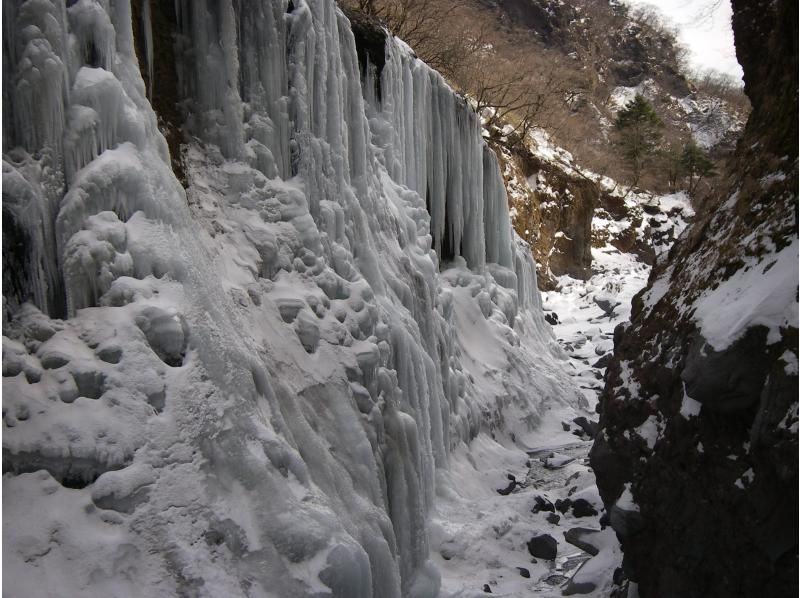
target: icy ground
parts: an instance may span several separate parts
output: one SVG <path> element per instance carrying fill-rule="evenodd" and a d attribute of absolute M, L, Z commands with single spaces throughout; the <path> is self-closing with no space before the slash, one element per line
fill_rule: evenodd
<path fill-rule="evenodd" d="M 632 297 L 645 286 L 651 268 L 630 254 L 623 253 L 609 245 L 600 249 L 592 248 L 592 262 L 593 276 L 587 281 L 581 281 L 565 276 L 559 277 L 557 290 L 542 293 L 543 308 L 549 321 L 555 321 L 553 328 L 559 342 L 570 359 L 567 368 L 590 403 L 592 411 L 602 388 L 606 362 L 613 351 L 613 332 L 617 325 L 629 321 Z"/>
<path fill-rule="evenodd" d="M 496 596 L 563 595 L 608 596 L 613 587 L 613 572 L 621 563 L 621 552 L 611 528 L 599 532 L 602 505 L 588 461 L 591 440 L 573 420 L 579 413 L 568 407 L 555 407 L 546 414 L 535 436 L 535 445 L 522 452 L 518 446 L 505 448 L 484 438 L 475 439 L 470 452 L 458 452 L 452 456 L 450 472 L 443 472 L 431 534 L 431 555 L 442 576 L 442 595 L 454 598 L 484 597 L 489 591 Z M 586 282 L 566 276 L 559 278 L 558 290 L 542 293 L 545 315 L 558 314 L 558 323 L 552 327 L 565 353 L 566 366 L 588 401 L 587 419 L 597 419 L 593 412 L 602 388 L 605 364 L 597 362 L 613 350 L 613 328 L 629 319 L 631 298 L 645 285 L 650 268 L 630 254 L 624 254 L 610 246 L 592 250 L 594 275 Z M 574 509 L 533 512 L 538 496 L 556 506 L 559 500 L 584 498 L 597 513 L 578 517 Z M 566 541 L 564 533 L 575 527 L 599 530 L 591 541 L 602 550 L 596 557 Z M 548 534 L 558 542 L 556 560 L 532 557 L 527 545 L 531 537 Z"/>

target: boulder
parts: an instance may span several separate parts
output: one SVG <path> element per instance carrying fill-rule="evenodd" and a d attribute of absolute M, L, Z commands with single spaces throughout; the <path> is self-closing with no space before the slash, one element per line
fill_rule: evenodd
<path fill-rule="evenodd" d="M 594 438 L 599 430 L 599 423 L 594 421 L 588 420 L 585 416 L 580 416 L 573 419 L 573 422 L 581 428 L 586 434 L 592 438 Z"/>
<path fill-rule="evenodd" d="M 534 506 L 532 510 L 533 514 L 543 511 L 554 512 L 555 510 L 553 503 L 546 499 L 541 496 L 536 496 L 534 499 Z"/>
<path fill-rule="evenodd" d="M 588 528 L 576 527 L 564 532 L 565 541 L 583 550 L 593 556 L 597 555 L 600 549 L 598 536 L 603 532 Z"/>
<path fill-rule="evenodd" d="M 543 534 L 541 535 L 535 536 L 528 541 L 527 545 L 529 553 L 534 557 L 541 558 L 547 560 L 553 560 L 557 557 L 558 543 L 553 537 L 548 534 Z"/>
<path fill-rule="evenodd" d="M 607 368 L 613 357 L 613 353 L 609 352 L 600 357 L 591 367 L 602 369 Z"/>
<path fill-rule="evenodd" d="M 572 513 L 574 517 L 579 517 L 596 516 L 598 513 L 591 503 L 585 499 L 579 498 L 572 501 Z"/>
<path fill-rule="evenodd" d="M 620 302 L 611 299 L 607 297 L 599 296 L 594 296 L 593 301 L 605 314 L 609 316 L 613 315 L 616 307 L 620 305 Z"/>

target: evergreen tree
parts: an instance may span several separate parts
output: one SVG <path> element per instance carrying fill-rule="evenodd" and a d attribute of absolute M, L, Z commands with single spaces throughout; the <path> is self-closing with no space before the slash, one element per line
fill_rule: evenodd
<path fill-rule="evenodd" d="M 683 170 L 688 178 L 688 191 L 690 195 L 694 194 L 700 182 L 704 178 L 714 176 L 716 173 L 714 165 L 705 151 L 692 140 L 686 144 L 681 155 L 681 165 Z"/>
<path fill-rule="evenodd" d="M 632 186 L 637 184 L 646 165 L 651 156 L 655 153 L 661 136 L 661 130 L 663 123 L 648 100 L 641 95 L 637 94 L 634 99 L 628 103 L 618 112 L 615 122 L 615 126 L 618 135 L 617 144 L 621 149 L 622 155 L 631 171 L 633 177 Z"/>

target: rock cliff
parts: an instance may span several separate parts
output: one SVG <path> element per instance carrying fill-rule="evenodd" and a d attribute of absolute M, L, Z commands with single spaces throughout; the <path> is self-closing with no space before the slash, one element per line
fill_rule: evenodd
<path fill-rule="evenodd" d="M 797 385 L 798 381 L 797 334 L 797 5 L 788 1 L 750 3 L 734 0 L 734 28 L 738 58 L 744 69 L 746 90 L 753 107 L 742 141 L 715 197 L 671 250 L 668 260 L 656 264 L 647 287 L 634 299 L 630 326 L 616 330 L 614 358 L 608 369 L 601 405 L 601 429 L 590 458 L 612 525 L 624 544 L 626 573 L 644 596 L 794 596 L 797 592 Z"/>

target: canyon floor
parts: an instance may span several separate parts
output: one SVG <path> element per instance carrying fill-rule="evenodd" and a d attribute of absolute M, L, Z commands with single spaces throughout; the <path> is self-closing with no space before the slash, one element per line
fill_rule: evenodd
<path fill-rule="evenodd" d="M 543 293 L 543 305 L 564 353 L 564 364 L 588 401 L 583 413 L 566 407 L 553 407 L 530 436 L 507 446 L 481 438 L 474 441 L 471 452 L 453 455 L 449 483 L 439 486 L 459 489 L 440 493 L 432 523 L 431 555 L 442 576 L 442 596 L 468 598 L 490 594 L 499 596 L 560 595 L 608 596 L 614 586 L 614 572 L 621 564 L 621 551 L 611 527 L 601 530 L 603 508 L 587 456 L 593 440 L 579 423 L 591 428 L 597 417 L 594 410 L 603 385 L 603 356 L 613 350 L 613 331 L 617 325 L 629 319 L 631 298 L 645 285 L 650 267 L 609 246 L 593 250 L 593 275 L 587 282 L 561 276 L 556 291 Z M 557 542 L 555 559 L 532 556 L 529 541 L 547 535 Z M 595 556 L 566 540 L 565 533 L 575 528 L 597 531 L 572 532 Z M 533 540 L 533 552 L 546 554 L 549 540 Z"/>

